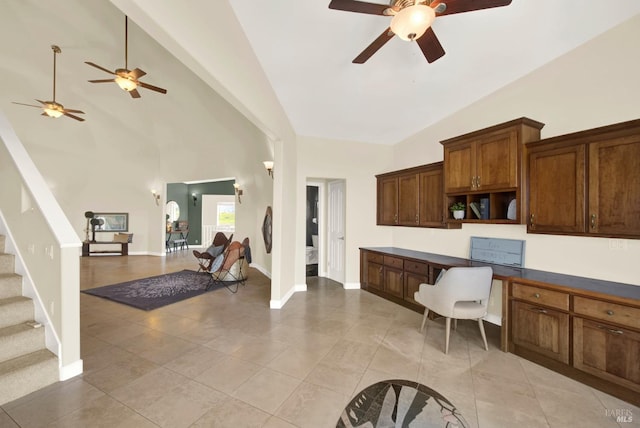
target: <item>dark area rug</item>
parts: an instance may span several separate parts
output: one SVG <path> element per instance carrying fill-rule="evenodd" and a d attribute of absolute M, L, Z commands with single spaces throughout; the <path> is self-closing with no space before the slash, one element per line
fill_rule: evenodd
<path fill-rule="evenodd" d="M 94 295 L 145 310 L 151 310 L 193 297 L 223 287 L 224 284 L 214 284 L 207 291 L 207 286 L 211 284 L 211 275 L 204 273 L 200 273 L 189 270 L 150 277 L 81 291 L 87 294 Z"/>
<path fill-rule="evenodd" d="M 455 406 L 441 394 L 422 384 L 406 380 L 386 380 L 369 386 L 357 394 L 344 410 L 336 424 L 336 428 L 367 427 L 379 428 L 384 427 L 416 427 L 425 428 L 429 427 L 464 428 L 468 427 L 467 423 Z"/>

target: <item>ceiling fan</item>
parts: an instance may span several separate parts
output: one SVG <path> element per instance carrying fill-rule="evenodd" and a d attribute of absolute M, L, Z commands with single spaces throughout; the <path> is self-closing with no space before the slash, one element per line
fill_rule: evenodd
<path fill-rule="evenodd" d="M 379 4 L 353 0 L 332 0 L 329 5 L 330 9 L 392 17 L 390 27 L 386 30 L 354 59 L 353 63 L 361 64 L 365 62 L 396 34 L 404 40 L 417 42 L 427 61 L 431 63 L 444 56 L 445 52 L 431 26 L 437 15 L 441 16 L 509 5 L 512 0 L 391 0 L 389 5 Z"/>
<path fill-rule="evenodd" d="M 52 45 L 51 47 L 53 51 L 53 101 L 45 101 L 37 100 L 41 105 L 35 105 L 13 102 L 15 104 L 39 108 L 43 109 L 42 115 L 54 118 L 57 118 L 63 115 L 79 121 L 83 121 L 86 120 L 71 113 L 80 114 L 84 114 L 83 111 L 71 109 L 65 109 L 62 104 L 56 102 L 55 98 L 56 94 L 56 54 L 61 53 L 61 49 L 56 45 Z"/>
<path fill-rule="evenodd" d="M 120 88 L 128 92 L 132 98 L 140 98 L 141 96 L 136 87 L 141 87 L 161 93 L 166 94 L 168 90 L 145 83 L 137 79 L 147 74 L 142 70 L 136 67 L 133 71 L 128 69 L 128 17 L 125 15 L 125 67 L 116 69 L 114 72 L 89 61 L 85 61 L 85 63 L 108 73 L 117 76 L 112 79 L 90 80 L 88 81 L 92 83 L 102 83 L 113 82 L 117 83 Z"/>

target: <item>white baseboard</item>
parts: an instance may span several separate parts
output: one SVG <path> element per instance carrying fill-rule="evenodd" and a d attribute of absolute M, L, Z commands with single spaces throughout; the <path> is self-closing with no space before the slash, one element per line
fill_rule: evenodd
<path fill-rule="evenodd" d="M 295 291 L 295 287 L 294 287 L 289 290 L 289 291 L 282 299 L 278 300 L 270 300 L 270 308 L 273 309 L 281 309 L 286 303 L 290 298 L 296 290 Z"/>
<path fill-rule="evenodd" d="M 262 266 L 254 263 L 251 263 L 250 266 L 251 267 L 256 269 L 266 276 L 270 279 L 271 279 L 271 273 Z"/>
<path fill-rule="evenodd" d="M 349 283 L 345 282 L 343 285 L 343 289 L 347 290 L 348 289 L 359 289 L 361 288 L 361 284 L 358 282 L 353 282 Z"/>
<path fill-rule="evenodd" d="M 296 284 L 294 287 L 294 291 L 297 292 L 306 292 L 307 290 L 307 285 L 306 283 L 304 284 Z"/>
<path fill-rule="evenodd" d="M 79 375 L 83 373 L 83 360 L 81 359 L 67 365 L 59 367 L 59 380 L 64 381 Z"/>

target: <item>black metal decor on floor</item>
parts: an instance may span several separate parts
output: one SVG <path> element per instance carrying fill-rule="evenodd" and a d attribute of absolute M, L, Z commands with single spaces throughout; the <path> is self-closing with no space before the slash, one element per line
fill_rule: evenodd
<path fill-rule="evenodd" d="M 375 428 L 386 427 L 425 427 L 468 428 L 467 423 L 455 406 L 447 399 L 437 392 L 426 386 L 416 382 L 396 379 L 378 382 L 364 389 L 355 396 L 343 411 L 337 423 L 335 428 L 371 427 Z"/>
<path fill-rule="evenodd" d="M 223 287 L 226 283 L 221 283 L 211 286 L 211 274 L 187 270 L 135 280 L 112 285 L 99 287 L 81 291 L 84 293 L 101 297 L 141 309 L 146 310 L 151 310 L 206 293 Z"/>

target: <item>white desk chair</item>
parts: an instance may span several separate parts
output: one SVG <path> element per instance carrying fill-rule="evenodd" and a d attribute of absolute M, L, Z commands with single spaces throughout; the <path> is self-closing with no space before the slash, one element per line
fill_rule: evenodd
<path fill-rule="evenodd" d="M 486 315 L 492 280 L 492 269 L 488 267 L 455 267 L 449 269 L 434 285 L 420 284 L 419 289 L 414 295 L 414 299 L 425 307 L 421 330 L 423 332 L 429 309 L 446 318 L 445 337 L 445 354 L 448 353 L 451 319 L 454 318 L 454 327 L 456 319 L 477 319 L 481 335 L 484 342 L 485 349 L 488 350 L 487 342 L 482 319 Z"/>

